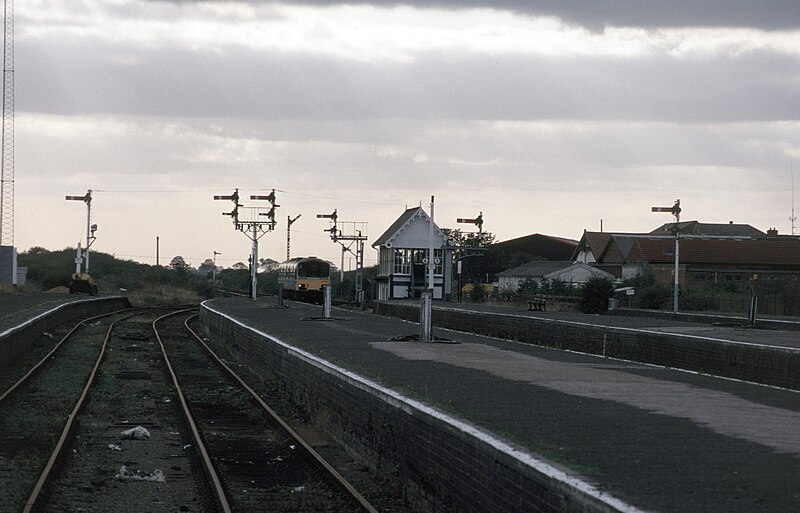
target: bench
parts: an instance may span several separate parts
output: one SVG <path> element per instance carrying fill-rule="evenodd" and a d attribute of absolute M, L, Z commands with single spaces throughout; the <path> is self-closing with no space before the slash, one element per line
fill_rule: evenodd
<path fill-rule="evenodd" d="M 534 298 L 527 301 L 529 305 L 528 311 L 546 311 L 546 298 Z"/>

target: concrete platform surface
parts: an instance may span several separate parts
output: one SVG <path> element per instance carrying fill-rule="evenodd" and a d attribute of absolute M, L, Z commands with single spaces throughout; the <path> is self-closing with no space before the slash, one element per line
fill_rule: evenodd
<path fill-rule="evenodd" d="M 220 299 L 207 302 L 207 307 L 403 394 L 442 410 L 541 458 L 640 511 L 711 513 L 783 513 L 800 511 L 800 393 L 652 366 L 648 366 L 437 329 L 435 335 L 450 342 L 426 343 L 402 339 L 419 333 L 418 325 L 370 314 L 333 309 L 336 320 L 314 320 L 322 314 L 319 306 L 290 303 L 288 308 L 275 308 L 270 300 Z M 569 317 L 575 322 L 606 321 L 650 329 L 700 329 L 702 325 L 637 319 L 629 321 L 615 317 L 526 312 L 521 314 Z"/>
<path fill-rule="evenodd" d="M 15 328 L 40 315 L 64 304 L 79 301 L 93 300 L 92 296 L 63 293 L 16 293 L 12 294 L 0 295 L 0 335 L 11 329 Z"/>

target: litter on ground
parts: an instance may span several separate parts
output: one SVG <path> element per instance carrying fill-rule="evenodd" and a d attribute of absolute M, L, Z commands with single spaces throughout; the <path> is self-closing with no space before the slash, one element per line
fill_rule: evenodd
<path fill-rule="evenodd" d="M 126 439 L 135 439 L 140 440 L 150 438 L 150 434 L 148 430 L 141 426 L 137 426 L 137 427 L 126 430 L 121 433 L 121 438 Z"/>
<path fill-rule="evenodd" d="M 159 469 L 154 470 L 154 472 L 150 474 L 144 474 L 139 471 L 133 472 L 127 469 L 127 467 L 123 465 L 115 476 L 115 479 L 122 480 L 148 481 L 153 482 L 165 482 L 165 478 L 163 472 Z"/>

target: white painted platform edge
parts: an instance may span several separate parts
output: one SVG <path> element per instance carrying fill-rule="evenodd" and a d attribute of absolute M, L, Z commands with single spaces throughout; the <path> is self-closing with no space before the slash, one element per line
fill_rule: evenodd
<path fill-rule="evenodd" d="M 290 353 L 327 372 L 345 377 L 348 381 L 362 389 L 384 399 L 405 411 L 416 409 L 448 424 L 461 431 L 477 438 L 529 467 L 554 480 L 569 486 L 613 508 L 621 513 L 645 513 L 643 511 L 599 490 L 587 482 L 566 473 L 540 460 L 534 456 L 513 447 L 489 433 L 420 402 L 410 398 L 339 366 L 248 325 L 208 305 L 208 301 L 203 301 L 200 306 L 206 309 L 287 349 Z"/>
<path fill-rule="evenodd" d="M 118 296 L 109 296 L 109 297 L 86 299 L 71 301 L 64 303 L 42 313 L 33 317 L 14 327 L 8 329 L 0 333 L 0 339 L 1 339 L 36 322 L 36 321 L 49 315 L 67 306 L 76 304 L 101 300 L 117 297 Z"/>

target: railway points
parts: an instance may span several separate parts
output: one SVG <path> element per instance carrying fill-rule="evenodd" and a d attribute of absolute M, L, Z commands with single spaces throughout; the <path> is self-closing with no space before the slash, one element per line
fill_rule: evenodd
<path fill-rule="evenodd" d="M 795 511 L 800 504 L 796 476 L 800 474 L 800 397 L 797 391 L 480 336 L 462 332 L 450 334 L 461 344 L 436 344 L 398 340 L 397 336 L 413 334 L 418 328 L 405 321 L 351 311 L 347 323 L 305 323 L 301 321 L 320 307 L 292 303 L 285 309 L 269 308 L 269 303 L 224 299 L 205 303 L 201 314 L 211 333 L 236 346 L 240 360 L 265 372 L 276 373 L 312 413 L 324 411 L 330 429 L 378 467 L 388 468 L 406 484 L 406 492 L 431 510 L 496 511 L 524 511 L 537 507 L 544 511 L 775 512 Z M 710 328 L 697 323 L 602 317 L 602 321 L 646 333 L 672 330 L 676 333 Z M 769 345 L 769 337 L 790 342 L 797 334 L 766 331 L 738 335 Z M 558 312 L 523 312 L 521 316 L 555 316 Z M 569 322 L 597 322 L 595 315 Z"/>
<path fill-rule="evenodd" d="M 328 511 L 377 512 L 343 474 L 354 478 L 382 507 L 383 512 L 404 513 L 408 511 L 396 498 L 385 499 L 378 483 L 332 442 L 307 441 L 297 432 L 316 433 L 294 418 L 295 431 L 271 410 L 271 421 L 260 420 L 256 401 L 235 393 L 236 386 L 216 374 L 214 362 L 205 361 L 201 343 L 183 323 L 185 317 L 196 316 L 196 308 L 163 315 L 174 307 L 123 310 L 83 319 L 71 329 L 59 325 L 8 366 L 21 376 L 0 380 L 0 498 L 9 511 L 109 511 L 121 509 L 158 512 L 189 511 L 210 513 L 228 511 Z M 274 400 L 257 377 L 260 405 L 266 408 L 263 398 Z M 311 444 L 323 447 L 333 466 L 320 456 Z M 141 437 L 126 436 L 128 432 L 147 433 Z M 282 410 L 294 411 L 283 401 Z M 291 430 L 291 439 L 279 431 Z M 212 475 L 215 486 L 205 482 Z M 184 404 L 182 418 L 177 405 Z M 171 383 L 170 376 L 183 385 Z"/>

